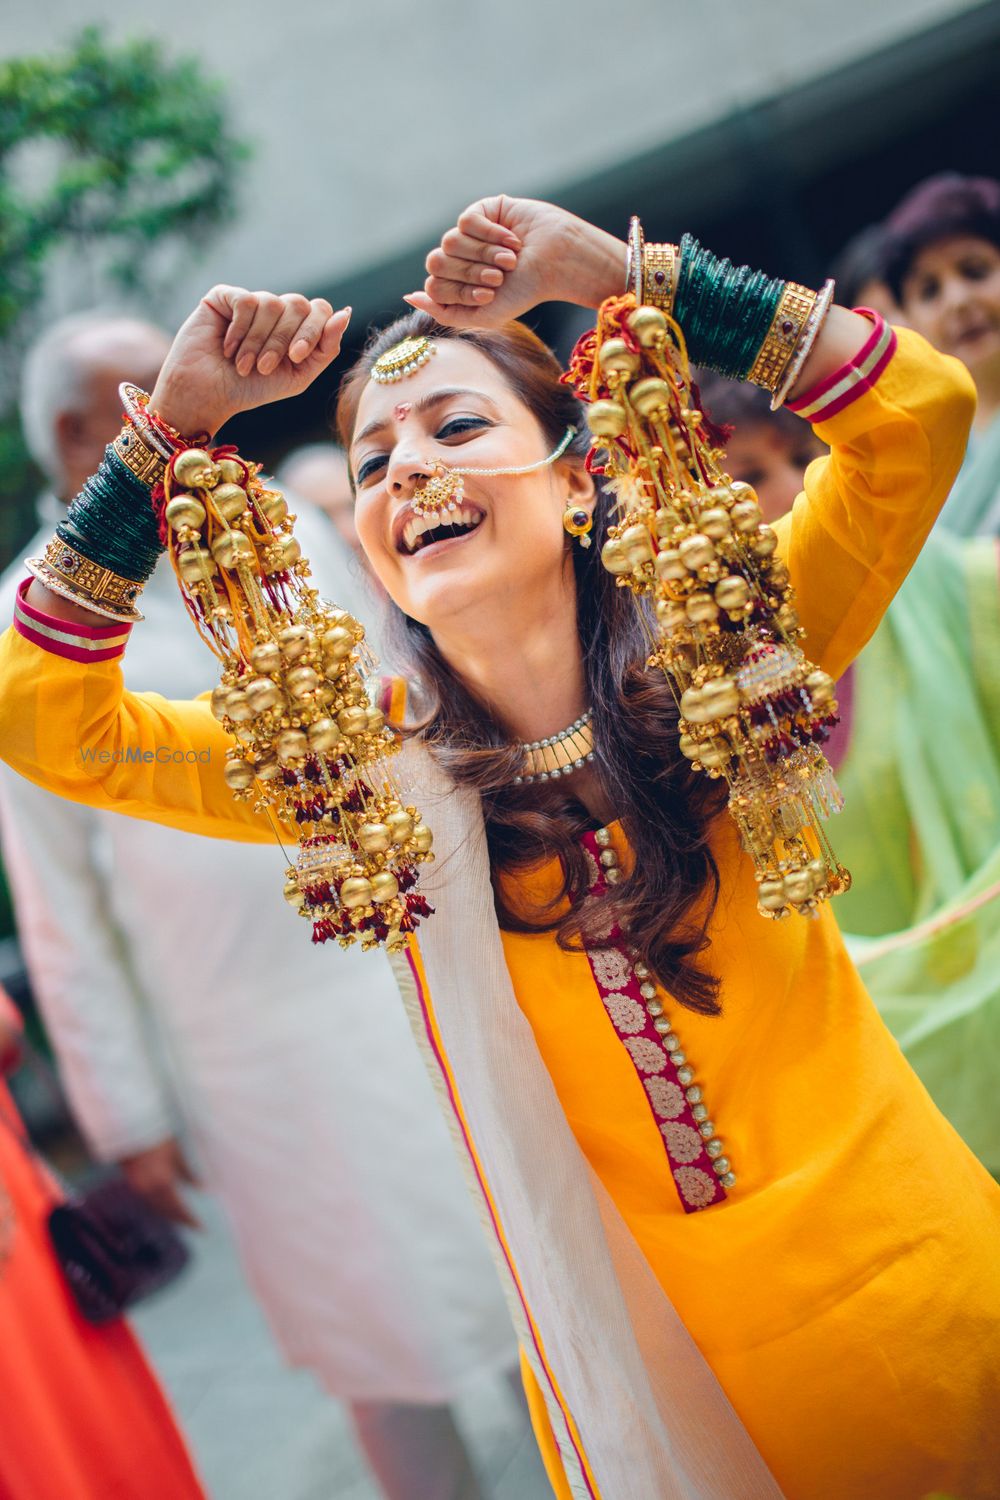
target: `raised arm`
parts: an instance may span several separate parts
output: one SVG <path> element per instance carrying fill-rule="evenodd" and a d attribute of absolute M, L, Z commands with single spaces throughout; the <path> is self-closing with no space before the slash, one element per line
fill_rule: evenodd
<path fill-rule="evenodd" d="M 596 309 L 605 298 L 627 291 L 628 244 L 558 207 L 547 202 L 496 195 L 471 204 L 426 258 L 427 277 L 423 288 L 403 299 L 451 327 L 497 327 L 545 301 L 561 301 Z M 812 388 L 854 357 L 871 333 L 866 319 L 844 308 L 833 307 L 790 394 L 793 398 Z"/>
<path fill-rule="evenodd" d="M 253 842 L 273 842 L 274 830 L 246 803 L 235 801 L 222 773 L 231 738 L 211 714 L 208 696 L 189 701 L 168 701 L 159 695 L 125 691 L 120 664 L 131 626 L 75 623 L 30 604 L 26 582 L 19 590 L 14 625 L 0 639 L 0 755 L 18 774 L 62 798 L 210 836 Z M 42 589 L 46 601 L 56 597 Z"/>
<path fill-rule="evenodd" d="M 0 640 L 0 754 L 20 774 L 63 797 L 204 834 L 255 841 L 272 841 L 275 830 L 246 803 L 234 801 L 223 774 L 231 739 L 210 711 L 208 697 L 192 702 L 169 702 L 158 695 L 124 692 L 119 665 L 136 613 L 120 584 L 147 577 L 161 548 L 144 463 L 117 445 L 69 513 L 60 541 L 40 572 L 53 588 L 34 578 L 19 589 L 13 628 Z M 334 313 L 328 303 L 291 294 L 280 297 L 220 285 L 203 299 L 174 339 L 150 406 L 164 426 L 186 433 L 215 433 L 234 413 L 301 392 L 336 357 L 350 309 Z M 103 605 L 95 611 L 81 601 L 91 597 Z M 68 563 L 59 554 L 66 542 Z"/>
<path fill-rule="evenodd" d="M 323 298 L 310 300 L 298 294 L 251 293 L 242 288 L 219 284 L 202 299 L 176 335 L 150 400 L 150 410 L 179 434 L 212 436 L 236 414 L 299 394 L 336 358 L 352 310 L 348 307 L 335 312 Z M 102 625 L 102 616 L 65 599 L 34 580 L 28 591 L 27 601 L 49 614 L 76 624 Z"/>
<path fill-rule="evenodd" d="M 806 630 L 805 653 L 836 677 L 863 648 L 915 561 L 950 490 L 965 453 L 975 405 L 975 389 L 963 364 L 937 352 L 919 336 L 905 329 L 891 330 L 879 319 L 868 323 L 868 338 L 857 356 L 791 404 L 832 451 L 809 465 L 804 492 L 775 527 L 797 594 L 799 615 Z"/>
<path fill-rule="evenodd" d="M 974 386 L 964 367 L 907 330 L 896 332 L 860 313 L 833 305 L 785 395 L 792 410 L 811 422 L 832 453 L 809 467 L 804 494 L 777 528 L 779 549 L 792 574 L 808 657 L 837 676 L 866 642 L 918 554 L 962 462 L 975 405 Z M 425 287 L 405 299 L 444 323 L 459 327 L 496 326 L 547 299 L 591 307 L 626 290 L 630 260 L 627 244 L 548 203 L 498 196 L 471 204 L 428 257 Z"/>

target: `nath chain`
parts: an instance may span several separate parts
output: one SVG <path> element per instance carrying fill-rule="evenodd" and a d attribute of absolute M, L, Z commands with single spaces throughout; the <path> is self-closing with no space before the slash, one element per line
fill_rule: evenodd
<path fill-rule="evenodd" d="M 440 462 L 424 461 L 432 473 L 413 497 L 412 506 L 414 514 L 422 517 L 438 515 L 443 511 L 456 511 L 464 499 L 464 476 L 496 477 L 525 475 L 551 465 L 566 451 L 577 432 L 576 426 L 569 426 L 558 446 L 548 456 L 528 465 L 494 467 L 450 466 Z"/>
<path fill-rule="evenodd" d="M 486 468 L 484 467 L 448 466 L 438 463 L 432 466 L 438 469 L 444 469 L 450 474 L 462 476 L 474 475 L 486 477 L 514 476 L 530 473 L 547 466 L 556 461 L 566 451 L 577 431 L 576 426 L 569 426 L 556 449 L 544 458 L 528 465 Z"/>

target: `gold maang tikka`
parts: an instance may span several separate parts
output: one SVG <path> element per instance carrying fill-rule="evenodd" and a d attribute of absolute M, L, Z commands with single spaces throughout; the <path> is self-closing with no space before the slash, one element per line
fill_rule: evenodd
<path fill-rule="evenodd" d="M 437 351 L 437 346 L 425 336 L 406 337 L 381 355 L 374 363 L 371 370 L 371 377 L 376 383 L 383 384 L 395 383 L 420 369 Z"/>

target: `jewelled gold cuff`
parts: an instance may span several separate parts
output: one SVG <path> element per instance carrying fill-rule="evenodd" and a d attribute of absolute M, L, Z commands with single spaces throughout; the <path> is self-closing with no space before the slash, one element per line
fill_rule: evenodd
<path fill-rule="evenodd" d="M 27 560 L 27 565 L 37 580 L 60 596 L 106 617 L 118 620 L 140 621 L 143 617 L 135 606 L 142 590 L 142 583 L 122 577 L 88 559 L 57 536 L 48 543 L 43 558 Z"/>
<path fill-rule="evenodd" d="M 817 292 L 798 284 L 788 281 L 781 296 L 770 326 L 747 377 L 748 381 L 767 390 L 773 395 L 781 384 L 789 363 L 796 354 L 817 299 Z"/>
<path fill-rule="evenodd" d="M 645 244 L 642 260 L 643 300 L 645 304 L 656 307 L 669 315 L 672 309 L 676 280 L 677 258 L 677 247 L 673 244 Z"/>
<path fill-rule="evenodd" d="M 165 469 L 165 461 L 162 455 L 147 445 L 133 425 L 127 423 L 114 440 L 112 446 L 117 456 L 139 481 L 151 489 L 162 480 Z"/>

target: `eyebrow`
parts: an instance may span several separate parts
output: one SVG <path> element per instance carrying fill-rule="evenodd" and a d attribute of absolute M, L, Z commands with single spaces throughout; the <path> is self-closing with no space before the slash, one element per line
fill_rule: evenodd
<path fill-rule="evenodd" d="M 418 413 L 423 413 L 451 398 L 458 396 L 473 396 L 485 402 L 496 415 L 498 410 L 493 401 L 483 392 L 473 388 L 457 387 L 450 387 L 435 392 L 423 397 L 414 404 L 414 408 Z M 382 430 L 389 425 L 391 418 L 387 417 L 370 422 L 352 442 L 352 450 L 369 437 Z"/>

